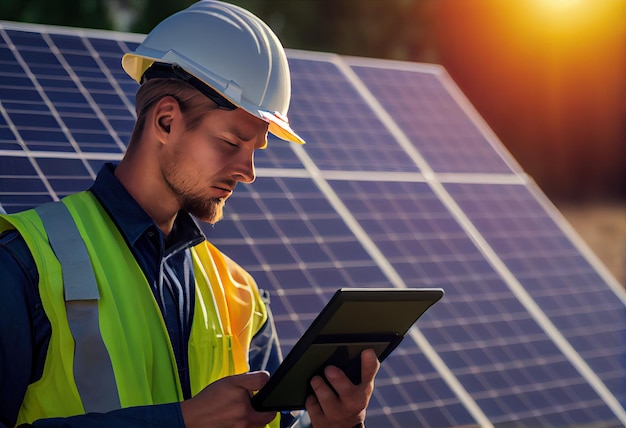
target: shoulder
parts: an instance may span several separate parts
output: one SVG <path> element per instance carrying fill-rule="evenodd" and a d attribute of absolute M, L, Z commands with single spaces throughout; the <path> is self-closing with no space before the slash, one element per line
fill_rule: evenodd
<path fill-rule="evenodd" d="M 0 246 L 2 246 L 9 245 L 12 241 L 17 240 L 19 240 L 21 237 L 17 231 L 15 230 L 7 230 L 5 231 L 0 233 Z"/>
<path fill-rule="evenodd" d="M 34 259 L 25 241 L 18 231 L 14 230 L 8 230 L 0 233 L 0 271 L 3 272 L 2 277 L 6 279 L 11 277 L 15 280 L 21 278 L 32 284 L 37 284 L 38 280 L 38 274 Z"/>

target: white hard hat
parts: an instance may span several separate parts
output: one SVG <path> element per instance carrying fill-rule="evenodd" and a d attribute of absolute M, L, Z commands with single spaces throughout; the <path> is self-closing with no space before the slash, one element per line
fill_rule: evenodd
<path fill-rule="evenodd" d="M 203 0 L 167 18 L 156 26 L 134 52 L 124 54 L 121 65 L 129 76 L 141 83 L 145 71 L 154 64 L 169 65 L 185 74 L 190 75 L 207 85 L 236 106 L 267 122 L 271 133 L 282 139 L 303 144 L 304 140 L 291 129 L 287 117 L 291 94 L 290 72 L 284 49 L 277 37 L 267 25 L 253 14 L 235 5 L 214 0 Z"/>

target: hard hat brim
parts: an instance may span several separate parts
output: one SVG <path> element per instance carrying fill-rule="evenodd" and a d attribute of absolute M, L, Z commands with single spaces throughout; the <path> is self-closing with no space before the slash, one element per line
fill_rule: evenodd
<path fill-rule="evenodd" d="M 213 86 L 209 84 L 198 76 L 194 76 L 208 86 L 215 90 L 238 107 L 263 120 L 269 124 L 268 129 L 270 133 L 283 140 L 293 142 L 299 144 L 305 144 L 304 139 L 297 134 L 290 126 L 286 117 L 278 112 L 272 112 L 260 110 L 246 105 L 246 103 L 232 99 Z M 140 83 L 143 75 L 148 68 L 156 61 L 157 59 L 131 53 L 126 53 L 122 59 L 122 67 L 131 78 Z M 189 70 L 185 70 L 192 74 Z"/>
<path fill-rule="evenodd" d="M 305 144 L 305 140 L 298 135 L 290 126 L 288 122 L 275 113 L 260 111 L 260 118 L 269 123 L 269 127 L 268 129 L 270 133 L 281 139 L 299 144 Z"/>

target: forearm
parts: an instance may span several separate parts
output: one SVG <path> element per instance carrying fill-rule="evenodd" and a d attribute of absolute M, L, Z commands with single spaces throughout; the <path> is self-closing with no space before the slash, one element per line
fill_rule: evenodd
<path fill-rule="evenodd" d="M 44 419 L 36 421 L 31 425 L 22 425 L 19 427 L 48 428 L 97 428 L 114 427 L 118 426 L 128 428 L 138 428 L 147 427 L 156 428 L 160 427 L 167 428 L 184 428 L 183 418 L 180 409 L 180 403 L 167 404 L 126 408 L 106 413 L 93 413 L 65 418 L 58 418 Z M 1 428 L 8 428 L 1 424 Z"/>
<path fill-rule="evenodd" d="M 127 408 L 105 413 L 94 413 L 66 418 L 62 418 L 46 419 L 37 421 L 31 425 L 35 428 L 54 428 L 58 427 L 77 428 L 92 428 L 122 426 L 126 428 L 157 427 L 185 428 L 180 408 L 180 403 L 173 403 L 168 404 L 136 407 Z"/>

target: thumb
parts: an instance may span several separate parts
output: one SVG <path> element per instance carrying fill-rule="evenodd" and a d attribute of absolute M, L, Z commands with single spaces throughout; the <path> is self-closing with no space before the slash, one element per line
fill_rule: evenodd
<path fill-rule="evenodd" d="M 233 385 L 240 387 L 249 391 L 257 391 L 263 387 L 267 382 L 270 376 L 267 371 L 253 371 L 255 372 L 250 372 L 232 376 L 230 378 Z"/>

